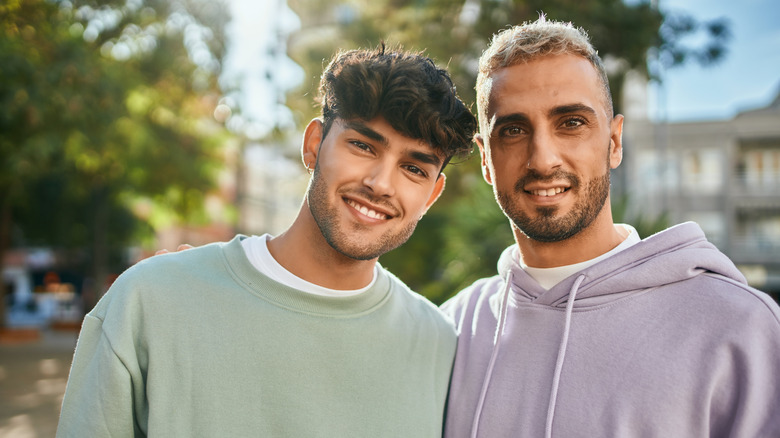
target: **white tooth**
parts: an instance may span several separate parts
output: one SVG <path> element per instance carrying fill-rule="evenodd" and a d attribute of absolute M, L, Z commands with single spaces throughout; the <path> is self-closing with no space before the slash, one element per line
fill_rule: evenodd
<path fill-rule="evenodd" d="M 535 190 L 531 192 L 535 195 L 540 196 L 547 197 L 556 195 L 565 191 L 565 189 L 560 187 L 555 187 L 557 188 Z"/>
<path fill-rule="evenodd" d="M 365 206 L 360 205 L 350 199 L 346 202 L 351 206 L 357 210 L 362 214 L 375 219 L 385 219 L 386 217 L 385 215 L 368 208 Z"/>

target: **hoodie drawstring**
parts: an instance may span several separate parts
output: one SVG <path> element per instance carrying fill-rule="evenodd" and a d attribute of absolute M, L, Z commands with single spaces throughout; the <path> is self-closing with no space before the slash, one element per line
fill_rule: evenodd
<path fill-rule="evenodd" d="M 551 438 L 552 434 L 552 426 L 558 391 L 561 373 L 567 348 L 574 302 L 576 298 L 576 294 L 580 285 L 585 280 L 585 275 L 580 275 L 575 281 L 570 291 L 567 302 L 564 329 L 560 343 L 550 395 L 545 430 L 545 438 Z"/>
<path fill-rule="evenodd" d="M 478 427 L 486 396 L 487 391 L 492 374 L 495 362 L 498 354 L 500 343 L 500 337 L 505 325 L 507 313 L 508 299 L 511 288 L 512 273 L 510 269 L 508 273 L 501 305 L 499 309 L 499 313 L 494 340 L 494 344 L 478 402 L 472 425 L 471 438 L 477 438 Z"/>

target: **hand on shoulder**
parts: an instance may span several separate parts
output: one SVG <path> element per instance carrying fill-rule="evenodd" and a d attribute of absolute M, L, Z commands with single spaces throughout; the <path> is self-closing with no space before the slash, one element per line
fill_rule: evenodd
<path fill-rule="evenodd" d="M 181 244 L 177 247 L 176 252 L 178 252 L 193 248 L 193 246 L 189 244 Z M 159 255 L 168 253 L 170 252 L 166 249 L 161 249 L 157 251 L 156 251 L 154 255 Z"/>

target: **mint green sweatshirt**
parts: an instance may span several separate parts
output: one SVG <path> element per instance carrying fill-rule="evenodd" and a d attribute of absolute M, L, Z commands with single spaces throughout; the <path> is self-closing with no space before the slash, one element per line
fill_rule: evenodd
<path fill-rule="evenodd" d="M 277 283 L 256 271 L 245 257 L 239 235 L 229 243 L 221 243 L 147 259 L 126 270 L 85 319 L 76 350 L 59 421 L 57 437 L 124 437 L 128 436 L 199 437 L 439 437 L 456 342 L 455 330 L 431 303 L 411 291 L 389 272 L 381 270 L 372 289 L 352 297 L 325 297 L 308 294 Z"/>

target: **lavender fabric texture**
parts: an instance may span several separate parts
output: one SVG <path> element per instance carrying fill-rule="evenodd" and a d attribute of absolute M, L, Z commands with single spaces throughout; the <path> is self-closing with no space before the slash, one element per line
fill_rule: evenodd
<path fill-rule="evenodd" d="M 767 294 L 751 288 L 731 261 L 708 242 L 697 224 L 686 223 L 658 233 L 566 279 L 549 290 L 542 289 L 519 265 L 516 244 L 506 249 L 498 264 L 499 275 L 477 281 L 441 307 L 455 322 L 460 337 L 449 395 L 445 437 L 775 437 L 780 436 L 780 308 Z"/>

